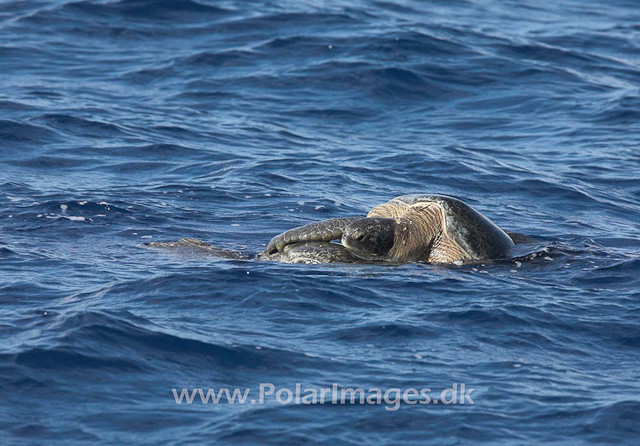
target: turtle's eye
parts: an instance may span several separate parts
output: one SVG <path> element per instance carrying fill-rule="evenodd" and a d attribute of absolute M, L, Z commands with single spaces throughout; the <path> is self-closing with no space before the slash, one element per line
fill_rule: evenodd
<path fill-rule="evenodd" d="M 362 241 L 364 239 L 365 235 L 364 233 L 360 233 L 358 234 L 354 237 L 356 241 Z"/>

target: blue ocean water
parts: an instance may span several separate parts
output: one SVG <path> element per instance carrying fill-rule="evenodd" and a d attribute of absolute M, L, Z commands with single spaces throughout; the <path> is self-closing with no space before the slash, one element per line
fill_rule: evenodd
<path fill-rule="evenodd" d="M 635 1 L 371 1 L 239 1 L 167 0 L 73 1 L 9 0 L 0 3 L 0 414 L 1 444 L 168 444 L 354 444 L 637 444 L 640 428 L 640 10 Z M 196 237 L 224 248 L 257 253 L 280 231 L 316 220 L 361 214 L 394 196 L 419 192 L 447 193 L 465 200 L 506 229 L 535 237 L 516 260 L 471 266 L 294 265 L 179 255 L 145 248 L 144 242 Z M 432 399 L 454 384 L 473 388 L 473 404 L 402 404 L 395 411 L 386 404 L 282 404 L 272 396 L 263 404 L 176 402 L 171 389 L 258 389 L 261 382 L 278 389 L 329 388 L 431 389 Z"/>

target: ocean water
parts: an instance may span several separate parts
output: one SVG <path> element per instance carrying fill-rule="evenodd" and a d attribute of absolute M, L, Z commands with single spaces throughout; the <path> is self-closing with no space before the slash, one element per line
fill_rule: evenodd
<path fill-rule="evenodd" d="M 2 445 L 363 444 L 406 445 L 637 444 L 640 428 L 640 9 L 636 1 L 369 1 L 240 1 L 168 0 L 74 1 L 6 0 L 0 4 L 0 439 Z M 519 259 L 468 266 L 294 265 L 177 254 L 144 248 L 144 243 L 196 237 L 223 248 L 255 254 L 280 231 L 321 219 L 357 215 L 397 195 L 421 192 L 449 194 L 463 199 L 507 230 L 531 235 L 535 241 L 519 247 Z M 378 388 L 392 399 L 392 389 L 429 388 L 431 403 L 323 404 L 285 403 L 288 390 L 333 388 Z M 255 399 L 263 382 L 278 390 L 261 404 L 177 402 L 172 389 L 249 389 Z M 433 403 L 453 384 L 473 390 L 465 404 Z"/>

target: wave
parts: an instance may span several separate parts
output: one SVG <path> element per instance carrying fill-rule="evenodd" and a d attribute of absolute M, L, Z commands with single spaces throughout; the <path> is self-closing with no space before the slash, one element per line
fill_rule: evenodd
<path fill-rule="evenodd" d="M 373 324 L 338 330 L 332 330 L 329 335 L 323 335 L 322 338 L 329 338 L 341 341 L 350 342 L 360 342 L 374 340 L 377 342 L 385 342 L 396 339 L 408 340 L 415 337 L 423 339 L 434 339 L 439 337 L 440 333 L 435 329 L 422 326 L 406 324 Z"/>
<path fill-rule="evenodd" d="M 622 397 L 620 401 L 612 402 L 600 402 L 587 408 L 577 409 L 573 408 L 561 409 L 548 408 L 543 415 L 531 415 L 527 421 L 534 426 L 542 426 L 550 420 L 562 423 L 564 427 L 564 435 L 579 436 L 591 442 L 605 442 L 609 443 L 626 442 L 630 436 L 637 435 L 640 431 L 632 420 L 640 414 L 640 403 Z M 607 429 L 593 429 L 592 426 L 607 426 Z M 563 400 L 568 402 L 566 398 Z"/>
<path fill-rule="evenodd" d="M 166 331 L 144 319 L 125 312 L 96 312 L 86 311 L 78 313 L 50 315 L 47 325 L 47 340 L 42 339 L 38 342 L 56 346 L 17 346 L 18 352 L 0 354 L 0 359 L 5 365 L 12 364 L 32 369 L 55 370 L 64 373 L 73 373 L 85 369 L 92 369 L 94 373 L 107 374 L 152 373 L 168 367 L 185 366 L 207 370 L 213 368 L 219 371 L 227 369 L 235 372 L 267 370 L 277 373 L 285 373 L 305 362 L 318 360 L 312 355 L 265 346 L 235 345 L 228 343 L 218 343 L 208 340 L 191 338 Z"/>
<path fill-rule="evenodd" d="M 73 135 L 96 138 L 115 137 L 123 135 L 127 131 L 120 126 L 116 124 L 78 117 L 66 114 L 45 113 L 34 120 L 41 123 L 49 127 L 61 132 Z"/>
<path fill-rule="evenodd" d="M 61 3 L 52 8 L 42 8 L 34 13 L 23 16 L 23 20 L 40 24 L 53 23 L 57 20 L 74 21 L 81 17 L 104 21 L 104 17 L 119 17 L 123 19 L 140 22 L 171 21 L 187 22 L 217 19 L 233 14 L 234 11 L 209 4 L 202 3 L 192 0 L 182 0 L 178 2 L 167 0 L 120 0 L 106 3 L 97 3 L 89 1 L 78 1 Z"/>
<path fill-rule="evenodd" d="M 30 123 L 11 120 L 0 120 L 0 138 L 4 141 L 18 143 L 26 143 L 54 141 L 58 139 L 57 133 L 44 127 Z"/>
<path fill-rule="evenodd" d="M 359 20 L 347 13 L 339 13 L 335 14 L 319 12 L 310 13 L 304 12 L 293 12 L 291 13 L 266 13 L 254 16 L 225 21 L 216 25 L 216 29 L 222 33 L 254 33 L 258 31 L 273 30 L 281 29 L 290 26 L 300 27 L 305 25 L 313 27 L 344 25 L 352 25 L 358 23 Z"/>

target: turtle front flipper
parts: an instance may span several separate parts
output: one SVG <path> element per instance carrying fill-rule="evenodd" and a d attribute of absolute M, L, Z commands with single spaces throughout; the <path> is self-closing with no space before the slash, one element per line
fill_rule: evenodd
<path fill-rule="evenodd" d="M 362 261 L 349 253 L 342 245 L 330 242 L 305 242 L 286 245 L 282 252 L 275 252 L 274 254 L 260 253 L 256 256 L 256 260 L 262 260 L 287 263 L 308 264 L 349 263 L 361 263 Z"/>
<path fill-rule="evenodd" d="M 345 228 L 353 221 L 362 217 L 349 217 L 345 218 L 338 218 L 326 220 L 291 229 L 272 238 L 266 249 L 267 254 L 272 254 L 278 251 L 282 252 L 285 246 L 293 243 L 310 242 L 327 242 L 341 238 Z"/>
<path fill-rule="evenodd" d="M 168 249 L 185 254 L 204 254 L 229 259 L 236 259 L 243 260 L 248 259 L 248 256 L 239 252 L 227 249 L 220 248 L 198 239 L 184 238 L 177 241 L 163 242 L 150 242 L 143 245 L 151 248 Z"/>

